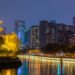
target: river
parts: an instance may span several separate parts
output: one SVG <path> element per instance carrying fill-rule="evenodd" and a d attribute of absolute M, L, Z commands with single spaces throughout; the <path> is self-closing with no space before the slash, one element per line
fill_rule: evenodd
<path fill-rule="evenodd" d="M 61 62 L 60 58 L 48 58 L 48 59 L 44 57 L 33 56 L 29 57 L 22 57 L 20 58 L 22 62 L 21 68 L 20 66 L 18 69 L 12 68 L 14 69 L 4 69 L 0 70 L 0 75 L 75 75 L 75 59 L 64 58 L 63 57 L 62 62 Z"/>

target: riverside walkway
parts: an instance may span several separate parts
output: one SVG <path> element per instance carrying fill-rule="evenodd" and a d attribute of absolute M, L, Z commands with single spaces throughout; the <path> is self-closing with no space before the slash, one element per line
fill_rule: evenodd
<path fill-rule="evenodd" d="M 47 61 L 52 60 L 56 60 L 56 62 L 61 61 L 66 62 L 64 61 L 68 62 L 66 61 L 71 62 L 75 62 L 75 58 L 74 57 L 64 56 L 58 56 L 54 55 L 56 56 L 52 55 L 54 56 L 47 56 L 41 55 L 29 54 L 21 55 L 23 54 L 19 55 L 16 56 L 22 59 L 26 59 L 24 58 L 29 59 L 31 59 L 40 60 L 38 61 L 42 60 L 46 60 Z"/>

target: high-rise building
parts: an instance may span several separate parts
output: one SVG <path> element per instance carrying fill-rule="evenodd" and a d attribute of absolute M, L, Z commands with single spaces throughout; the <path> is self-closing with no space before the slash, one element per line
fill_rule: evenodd
<path fill-rule="evenodd" d="M 75 15 L 73 18 L 73 25 L 75 25 Z"/>
<path fill-rule="evenodd" d="M 43 20 L 41 21 L 40 22 L 40 29 L 39 27 L 40 31 L 40 48 L 47 46 L 46 45 L 46 32 L 49 32 L 48 21 Z"/>
<path fill-rule="evenodd" d="M 15 21 L 15 31 L 22 44 L 23 48 L 25 45 L 25 21 L 20 20 L 16 20 L 18 21 Z"/>
<path fill-rule="evenodd" d="M 61 23 L 58 24 L 54 22 L 42 21 L 40 21 L 40 48 L 42 48 L 46 46 L 48 44 L 53 43 L 64 44 L 69 42 L 69 39 L 75 31 L 75 27 L 71 25 L 68 25 Z"/>
<path fill-rule="evenodd" d="M 69 40 L 69 42 L 71 45 L 75 45 L 75 33 Z"/>
<path fill-rule="evenodd" d="M 38 49 L 39 47 L 39 42 L 40 44 L 39 39 L 39 26 L 35 26 L 37 25 L 33 26 L 30 28 L 30 48 L 34 49 Z"/>
<path fill-rule="evenodd" d="M 29 48 L 30 44 L 30 29 L 29 29 L 25 31 L 25 48 Z"/>

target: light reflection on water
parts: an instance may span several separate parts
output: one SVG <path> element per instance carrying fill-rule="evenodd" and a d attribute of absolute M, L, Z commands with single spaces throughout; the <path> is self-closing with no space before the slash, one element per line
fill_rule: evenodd
<path fill-rule="evenodd" d="M 22 60 L 23 64 L 22 65 L 19 69 L 21 70 L 18 70 L 18 75 L 75 75 L 75 62 L 74 61 L 72 62 L 68 61 L 70 60 L 65 61 L 65 59 L 62 63 L 62 66 L 60 61 L 59 59 L 59 61 L 52 59 L 54 60 L 47 60 L 43 59 L 45 60 L 40 59 L 38 60 L 37 58 L 31 59 L 33 58 L 27 59 L 29 58 L 25 59 L 27 58 L 23 59 Z M 40 61 L 39 62 L 39 60 L 40 60 Z M 61 68 L 62 67 L 62 70 Z M 20 73 L 19 74 L 19 72 L 20 72 Z"/>
<path fill-rule="evenodd" d="M 18 71 L 18 75 L 60 75 L 60 62 L 56 62 L 43 60 L 40 61 L 36 59 L 37 60 L 33 59 L 35 60 L 31 59 L 27 60 L 29 59 L 24 59 L 24 62 L 22 58 L 23 63 L 21 67 L 20 67 Z"/>
<path fill-rule="evenodd" d="M 62 61 L 62 65 L 61 66 L 61 61 L 59 60 L 51 59 L 47 59 L 33 58 L 35 59 L 29 58 L 23 58 L 21 59 L 22 63 L 22 66 L 17 69 L 19 70 L 13 69 L 7 69 L 3 70 L 5 69 L 1 70 L 0 71 L 0 75 L 75 75 L 75 62 L 73 59 L 72 61 L 68 60 L 67 61 L 64 59 L 63 58 L 64 61 Z M 62 66 L 62 70 L 61 68 Z"/>
<path fill-rule="evenodd" d="M 17 75 L 17 70 L 15 69 L 4 69 L 0 70 L 0 75 Z"/>

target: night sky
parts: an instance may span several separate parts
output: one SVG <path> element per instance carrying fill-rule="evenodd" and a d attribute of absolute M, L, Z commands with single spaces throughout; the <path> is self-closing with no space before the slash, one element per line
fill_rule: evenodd
<path fill-rule="evenodd" d="M 72 17 L 75 16 L 75 0 L 0 0 L 0 19 L 4 20 L 4 24 L 3 25 L 7 27 L 7 32 L 11 32 L 14 31 L 14 21 L 17 20 L 25 20 L 26 22 L 26 26 L 27 28 L 31 26 L 32 25 L 39 24 L 39 21 L 42 20 L 48 20 L 48 21 L 52 20 L 56 20 L 57 22 L 58 23 L 63 22 L 61 23 L 72 24 Z"/>

